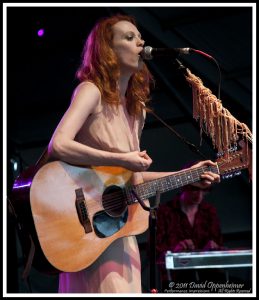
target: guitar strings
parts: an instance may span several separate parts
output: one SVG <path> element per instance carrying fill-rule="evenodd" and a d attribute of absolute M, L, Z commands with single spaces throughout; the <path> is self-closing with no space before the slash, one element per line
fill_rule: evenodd
<path fill-rule="evenodd" d="M 128 204 L 129 197 L 134 199 L 135 197 L 131 192 L 129 188 L 129 193 L 123 193 L 124 188 L 119 191 L 113 192 L 107 195 L 103 195 L 102 200 L 102 202 L 105 201 L 105 209 L 111 210 L 116 208 L 123 207 L 123 204 Z M 154 187 L 150 188 L 151 187 L 150 182 L 146 182 L 135 186 L 136 190 L 145 195 L 142 195 L 145 200 L 146 197 L 147 199 L 149 194 L 152 194 L 148 197 L 150 197 L 154 195 L 155 189 Z M 170 188 L 160 183 L 164 180 L 164 176 L 160 178 L 155 180 L 158 184 L 157 185 L 161 184 L 164 190 L 164 191 L 169 190 L 180 187 L 178 183 L 174 182 L 173 184 L 171 180 L 170 181 Z M 191 170 L 192 175 L 193 183 L 200 180 L 200 174 L 196 172 L 200 169 L 204 169 L 202 168 Z M 181 186 L 188 184 L 189 180 L 181 180 Z M 217 171 L 217 167 L 212 166 L 210 169 L 216 171 Z M 225 162 L 219 162 L 217 166 L 221 166 Z M 192 174 L 195 172 L 198 174 Z M 124 200 L 123 202 L 120 200 Z M 135 203 L 137 202 L 132 202 Z"/>
<path fill-rule="evenodd" d="M 110 210 L 115 209 L 119 207 L 122 207 L 123 203 L 129 204 L 129 195 L 132 199 L 132 195 L 135 198 L 133 194 L 131 194 L 123 193 L 123 188 L 122 190 L 110 193 L 110 194 L 103 195 L 102 199 L 103 200 L 101 201 L 106 203 L 102 205 L 106 207 L 104 208 Z M 146 182 L 135 186 L 136 189 L 141 193 L 147 192 L 147 193 L 143 195 L 142 194 L 143 198 L 151 197 L 153 194 L 154 196 L 155 188 L 154 186 L 151 190 L 150 187 L 150 182 Z M 170 190 L 175 187 L 180 187 L 178 182 L 173 184 L 171 180 L 170 181 L 170 187 L 164 186 L 166 185 L 161 184 L 164 180 L 163 176 L 162 178 L 156 179 L 157 185 L 162 185 L 164 191 L 169 190 Z M 194 181 L 192 182 L 199 181 L 200 177 L 200 173 L 197 171 L 203 169 L 204 171 L 204 167 L 200 167 L 200 168 L 189 171 L 185 173 L 190 173 Z M 182 187 L 190 182 L 187 180 L 181 180 Z M 211 166 L 213 167 L 210 167 L 211 170 L 217 171 L 217 167 Z M 178 174 L 181 175 L 183 174 Z M 137 202 L 132 202 L 135 203 Z"/>
<path fill-rule="evenodd" d="M 143 192 L 143 190 L 147 190 L 150 185 L 151 180 L 150 182 L 143 183 L 135 186 L 140 192 Z M 105 199 L 107 199 L 107 200 L 112 198 L 116 195 L 120 193 L 121 194 L 122 194 L 122 190 L 119 191 L 110 193 L 111 194 L 105 195 Z M 161 178 L 153 180 L 161 184 L 164 180 L 164 177 Z M 193 179 L 198 181 L 200 177 L 196 177 L 192 176 L 195 174 L 191 174 L 192 178 Z M 170 183 L 172 187 L 177 187 L 177 184 L 173 184 L 171 180 L 170 179 Z M 181 183 L 183 183 L 183 185 L 187 184 L 188 181 L 182 180 L 181 179 Z M 198 169 L 197 169 L 189 171 L 192 173 L 195 171 L 197 172 Z M 215 166 L 214 168 L 212 167 L 216 172 L 217 170 L 217 168 Z M 203 167 L 199 168 L 202 169 Z M 162 185 L 163 187 L 163 184 Z"/>
<path fill-rule="evenodd" d="M 102 205 L 105 206 L 105 209 L 115 209 L 120 206 L 122 206 L 123 203 L 128 203 L 127 198 L 129 197 L 121 197 L 122 193 L 118 191 L 119 192 L 114 192 L 108 195 L 104 195 L 103 198 L 102 198 L 106 205 Z M 181 182 L 185 184 L 189 181 L 184 182 L 184 181 Z M 172 188 L 166 188 L 169 190 Z M 123 202 L 119 200 L 124 200 Z M 199 179 L 199 177 L 195 178 L 198 179 Z M 134 196 L 133 194 L 130 195 Z M 126 202 L 125 200 L 126 198 Z"/>
<path fill-rule="evenodd" d="M 120 191 L 114 192 L 103 196 L 103 199 L 108 202 L 113 202 L 109 200 L 113 200 L 116 196 L 119 196 L 119 194 L 123 196 L 122 198 L 125 198 L 125 194 L 123 194 L 122 190 Z M 136 187 L 136 188 L 138 191 L 143 193 L 145 191 L 143 190 L 148 190 L 145 185 L 149 186 L 151 184 L 144 183 L 146 184 L 141 184 L 137 186 Z M 180 187 L 178 183 L 174 184 L 171 183 L 173 182 L 170 182 L 171 184 L 171 186 L 170 188 L 162 184 L 162 185 L 164 189 L 171 189 L 171 187 Z M 184 185 L 186 185 L 188 182 L 188 180 L 183 180 L 180 182 Z M 194 183 L 196 180 L 198 181 L 200 177 L 195 177 L 191 178 L 194 179 Z M 153 192 L 152 189 L 149 188 L 150 192 L 147 193 Z M 119 199 L 118 197 L 117 199 Z M 127 199 L 127 196 L 126 197 Z"/>

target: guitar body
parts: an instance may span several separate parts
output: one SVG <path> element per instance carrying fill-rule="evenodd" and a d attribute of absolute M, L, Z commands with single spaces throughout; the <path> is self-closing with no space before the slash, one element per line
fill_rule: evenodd
<path fill-rule="evenodd" d="M 26 264 L 30 261 L 35 268 L 39 271 L 51 275 L 51 274 L 55 275 L 61 272 L 57 269 L 49 263 L 44 254 L 40 245 L 34 223 L 32 213 L 30 202 L 30 189 L 33 178 L 39 169 L 39 168 L 35 166 L 31 166 L 21 173 L 16 179 L 14 183 L 12 192 L 10 196 L 10 200 L 16 215 L 17 227 L 17 231 L 21 245 L 22 249 L 24 264 Z M 32 248 L 34 250 L 32 253 Z"/>
<path fill-rule="evenodd" d="M 140 200 L 144 201 L 146 206 L 150 206 L 148 200 L 144 200 L 156 195 L 157 191 L 161 193 L 200 181 L 200 175 L 206 171 L 211 171 L 222 176 L 238 175 L 241 170 L 248 167 L 247 153 L 243 149 L 218 158 L 216 166 L 203 166 L 192 169 L 183 170 L 177 173 L 144 183 L 136 179 L 137 175 L 125 169 L 118 167 L 83 167 L 75 166 L 59 161 L 50 162 L 38 167 L 31 167 L 19 176 L 14 183 L 11 200 L 19 220 L 25 230 L 26 236 L 24 248 L 26 253 L 31 249 L 29 245 L 32 238 L 35 245 L 35 252 L 33 264 L 39 271 L 50 273 L 56 273 L 61 271 L 74 272 L 81 270 L 91 265 L 116 239 L 132 235 L 137 235 L 147 230 L 149 212 L 143 209 L 132 195 L 133 190 Z"/>
<path fill-rule="evenodd" d="M 119 238 L 127 236 L 140 234 L 147 230 L 148 226 L 148 212 L 144 210 L 138 203 L 122 206 L 116 203 L 122 202 L 126 204 L 124 194 L 120 194 L 120 190 L 130 184 L 132 179 L 133 173 L 125 169 L 117 167 L 93 167 L 89 168 L 73 166 L 60 161 L 54 161 L 46 164 L 37 171 L 32 181 L 29 192 L 31 214 L 41 249 L 49 262 L 55 269 L 67 272 L 75 272 L 84 269 L 93 263 L 105 250 L 114 241 Z M 80 200 L 78 205 L 76 205 L 76 200 Z M 109 187 L 113 187 L 109 192 Z M 79 197 L 77 193 L 79 190 Z M 104 206 L 108 212 L 105 211 Z"/>

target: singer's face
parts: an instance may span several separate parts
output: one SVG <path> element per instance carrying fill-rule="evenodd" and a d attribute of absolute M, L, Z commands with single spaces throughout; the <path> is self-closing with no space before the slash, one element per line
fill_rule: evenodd
<path fill-rule="evenodd" d="M 136 27 L 131 23 L 127 21 L 120 21 L 113 25 L 113 49 L 117 56 L 118 60 L 120 66 L 121 74 L 130 74 L 135 72 L 139 70 L 143 66 L 143 62 L 139 54 L 143 49 L 144 42 L 141 37 L 141 35 Z"/>

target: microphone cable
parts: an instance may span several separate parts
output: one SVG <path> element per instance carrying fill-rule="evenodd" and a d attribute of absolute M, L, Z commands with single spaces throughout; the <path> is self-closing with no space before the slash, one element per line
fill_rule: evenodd
<path fill-rule="evenodd" d="M 221 70 L 219 64 L 216 59 L 212 56 L 200 50 L 195 49 L 191 48 L 192 52 L 194 52 L 203 56 L 210 59 L 211 60 L 215 63 L 218 69 L 219 76 L 218 83 L 218 90 L 217 97 L 220 101 L 220 97 L 221 83 Z"/>
<path fill-rule="evenodd" d="M 217 98 L 220 99 L 221 83 L 221 72 L 220 67 L 216 59 L 212 56 L 200 50 L 195 49 L 191 48 L 154 48 L 150 46 L 145 46 L 142 51 L 140 55 L 145 60 L 150 60 L 154 58 L 152 57 L 159 56 L 173 56 L 176 60 L 179 55 L 184 55 L 188 54 L 193 53 L 193 52 L 201 55 L 213 61 L 217 66 L 219 75 L 218 84 Z"/>

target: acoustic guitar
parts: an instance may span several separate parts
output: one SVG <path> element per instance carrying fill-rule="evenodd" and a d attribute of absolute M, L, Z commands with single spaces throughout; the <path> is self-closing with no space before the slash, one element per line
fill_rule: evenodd
<path fill-rule="evenodd" d="M 47 258 L 40 265 L 47 269 L 46 260 L 49 267 L 58 272 L 75 272 L 90 266 L 117 238 L 140 234 L 148 230 L 148 218 L 149 212 L 143 209 L 134 195 L 134 192 L 149 207 L 149 198 L 156 195 L 157 190 L 162 193 L 199 181 L 202 173 L 208 170 L 223 176 L 228 176 L 248 167 L 248 161 L 245 150 L 239 150 L 218 158 L 216 166 L 205 166 L 181 171 L 171 175 L 147 182 L 134 185 L 131 184 L 133 173 L 120 167 L 113 167 L 95 166 L 89 167 L 76 166 L 60 161 L 55 161 L 47 163 L 36 170 L 30 169 L 20 175 L 15 182 L 13 188 L 14 195 L 12 199 L 18 215 L 22 215 L 22 221 L 30 231 L 36 244 L 34 263 L 37 265 L 37 258 Z"/>

